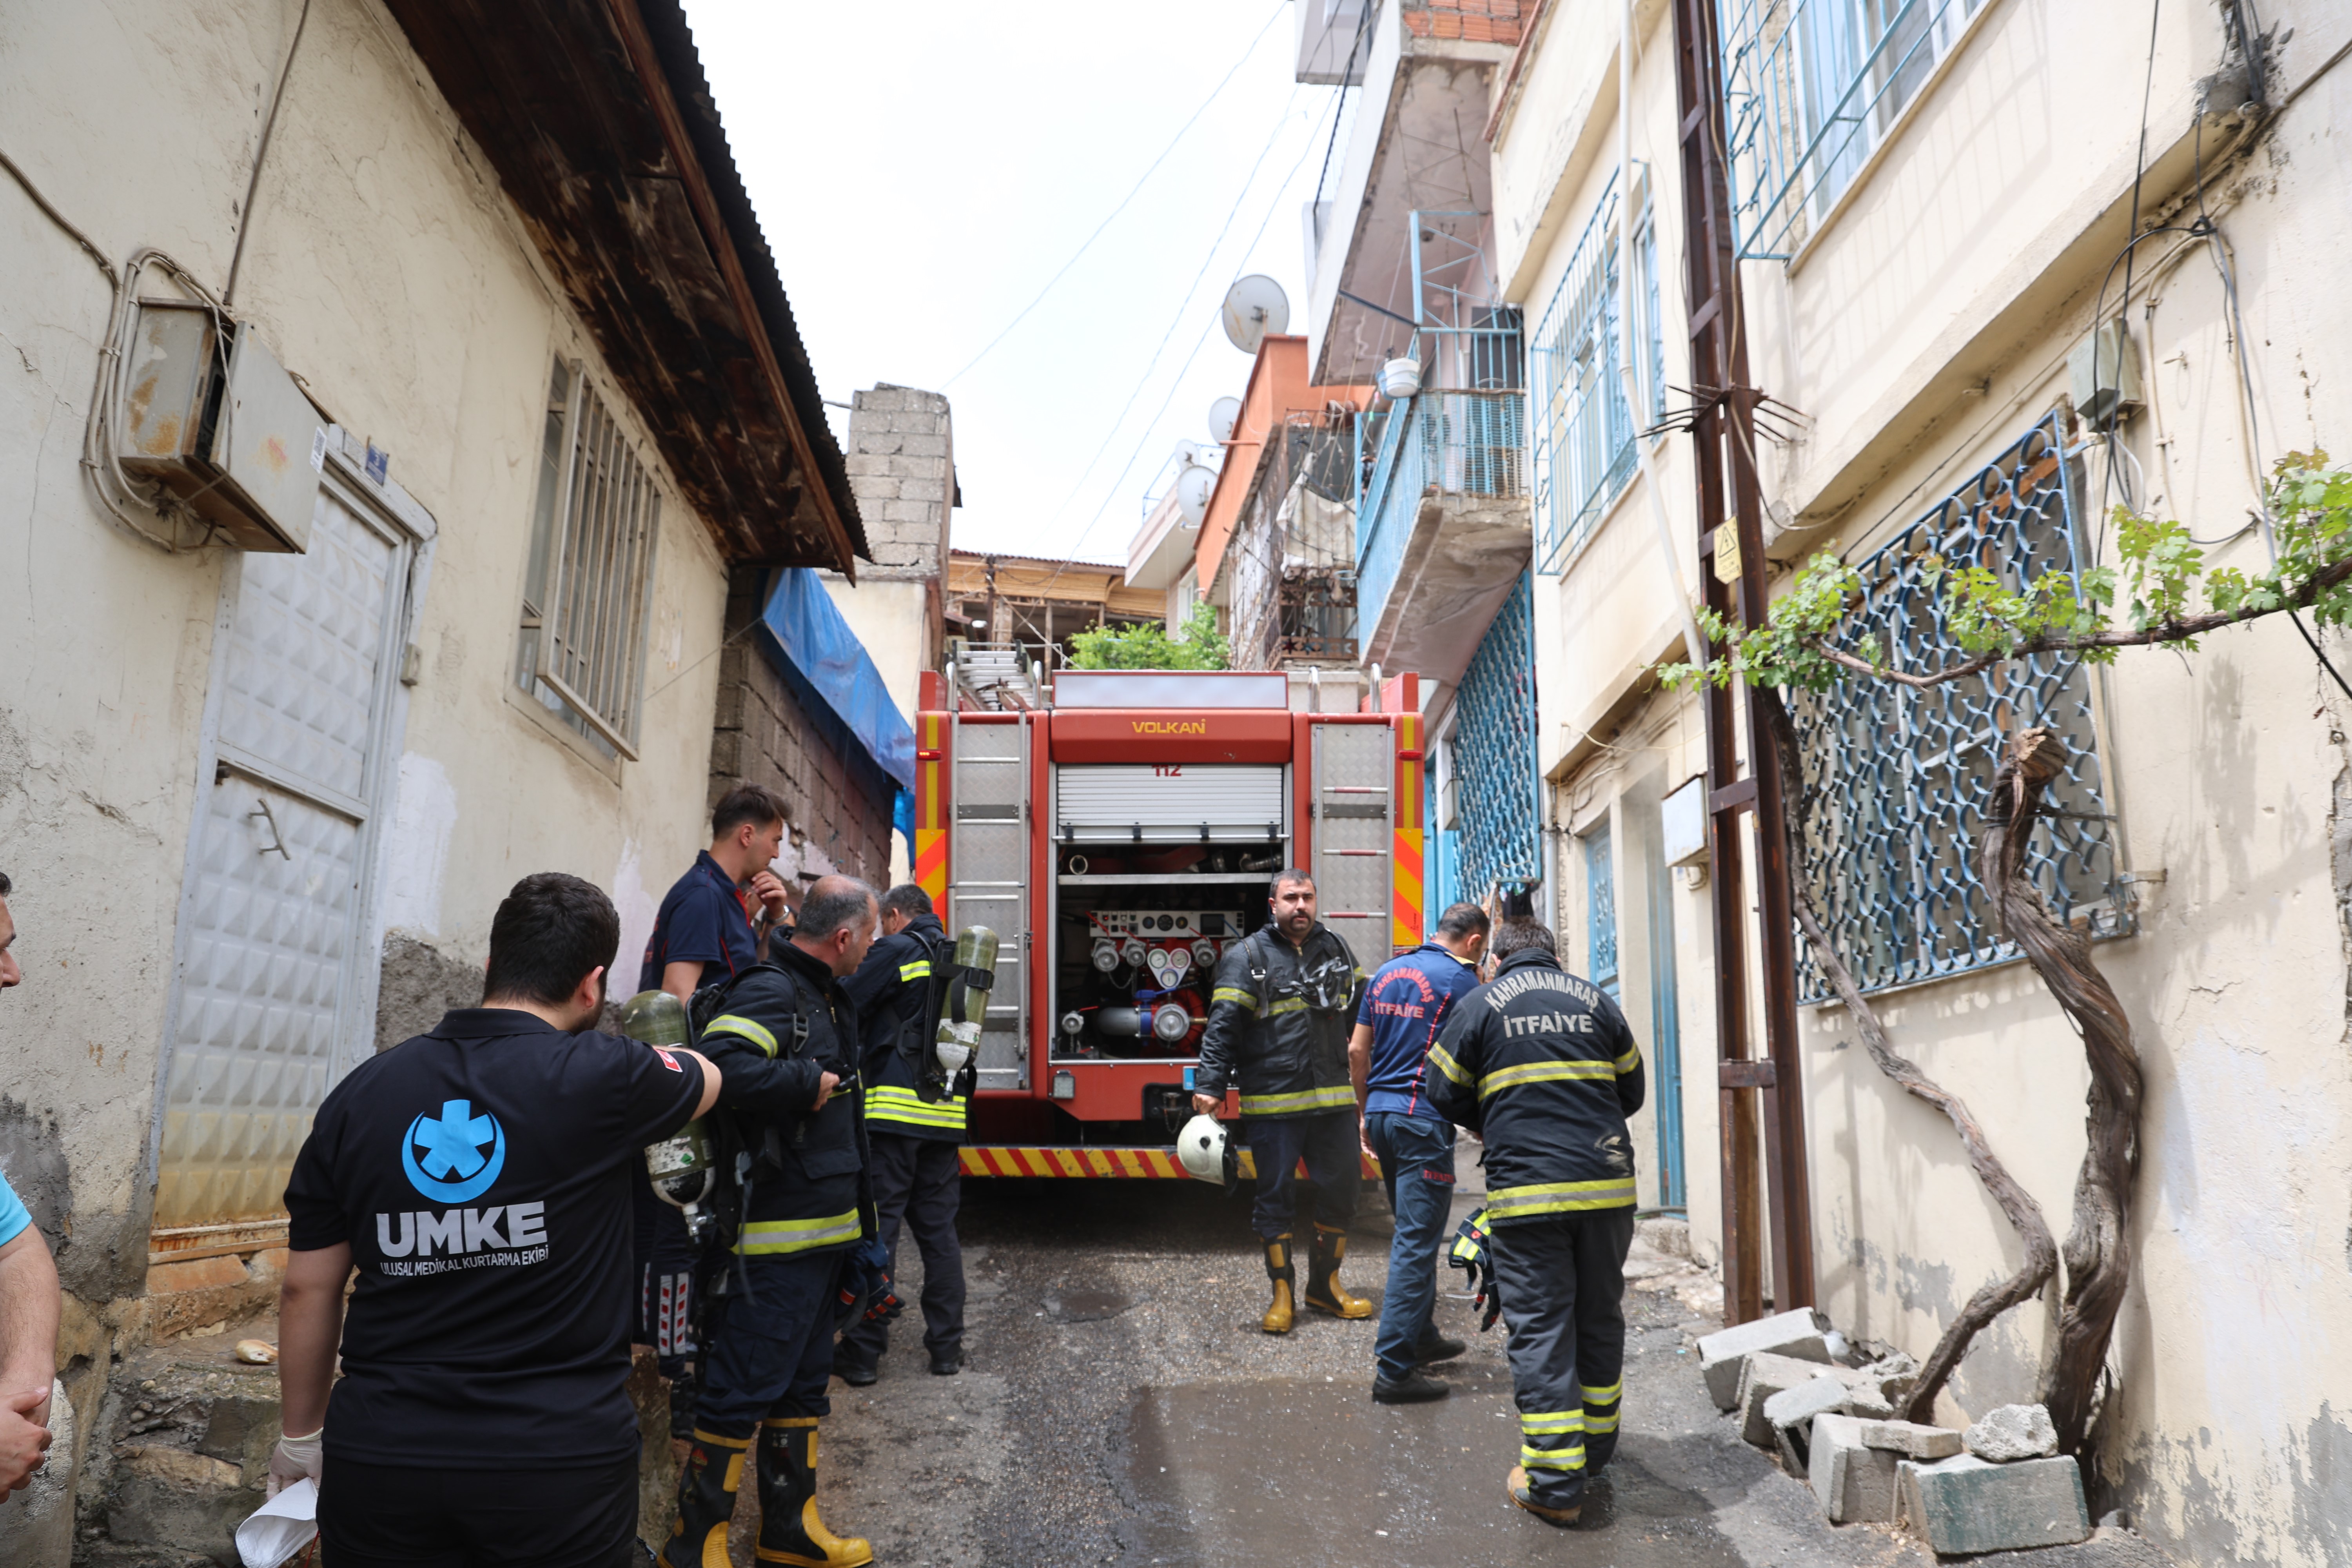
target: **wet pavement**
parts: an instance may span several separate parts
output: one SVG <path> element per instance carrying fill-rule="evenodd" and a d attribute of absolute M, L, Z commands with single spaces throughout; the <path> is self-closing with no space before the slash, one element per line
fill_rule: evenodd
<path fill-rule="evenodd" d="M 1308 1313 L 1287 1338 L 1259 1331 L 1266 1284 L 1241 1200 L 1189 1182 L 968 1182 L 964 1191 L 969 1367 L 957 1377 L 930 1376 L 911 1304 L 871 1389 L 835 1384 L 821 1461 L 823 1514 L 836 1532 L 866 1536 L 887 1568 L 968 1565 L 1321 1563 L 1405 1568 L 1545 1563 L 1588 1568 L 1790 1564 L 1928 1568 L 1933 1557 L 1885 1526 L 1830 1527 L 1804 1486 L 1746 1444 L 1707 1401 L 1696 1370 L 1695 1336 L 1717 1327 L 1720 1291 L 1677 1259 L 1638 1251 L 1628 1308 L 1625 1426 L 1618 1458 L 1574 1530 L 1559 1531 L 1512 1507 L 1502 1490 L 1518 1440 L 1500 1331 L 1478 1335 L 1453 1271 L 1442 1270 L 1438 1323 L 1472 1348 L 1442 1370 L 1454 1394 L 1427 1406 L 1381 1407 L 1370 1399 L 1374 1321 L 1344 1322 Z M 2108 1531 L 2084 1546 L 1979 1560 L 2050 1568 L 2154 1568 L 2168 1562 L 2135 1536 Z M 1344 1278 L 1357 1293 L 1379 1299 L 1386 1249 L 1386 1215 L 1366 1213 Z M 910 1302 L 920 1268 L 910 1244 L 899 1259 Z M 739 1517 L 738 1562 L 751 1564 L 750 1507 Z"/>

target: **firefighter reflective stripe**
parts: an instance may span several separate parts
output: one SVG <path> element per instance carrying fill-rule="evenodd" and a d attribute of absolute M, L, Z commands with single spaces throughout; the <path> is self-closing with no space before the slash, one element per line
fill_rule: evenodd
<path fill-rule="evenodd" d="M 816 1218 L 751 1222 L 744 1225 L 738 1250 L 748 1255 L 786 1255 L 813 1250 L 858 1239 L 863 1230 L 858 1211 L 854 1208 L 843 1215 Z"/>
<path fill-rule="evenodd" d="M 1307 1010 L 1307 1003 L 1304 997 L 1286 997 L 1273 1001 L 1265 1015 L 1269 1017 Z M 1352 1090 L 1349 1096 L 1352 1101 Z"/>
<path fill-rule="evenodd" d="M 1256 1000 L 1252 992 L 1243 988 L 1228 986 L 1219 986 L 1213 989 L 1212 999 L 1213 1003 L 1231 1002 L 1255 1012 L 1258 1009 Z"/>
<path fill-rule="evenodd" d="M 1585 1431 L 1595 1436 L 1618 1432 L 1620 1423 L 1622 1380 L 1604 1387 L 1580 1385 L 1580 1394 L 1584 1405 Z"/>
<path fill-rule="evenodd" d="M 713 1019 L 703 1030 L 703 1035 L 722 1034 L 738 1036 L 758 1046 L 768 1058 L 774 1058 L 778 1053 L 778 1040 L 773 1033 L 755 1021 L 734 1015 L 723 1015 Z"/>
<path fill-rule="evenodd" d="M 929 978 L 932 973 L 929 959 L 925 959 L 901 965 L 898 970 L 898 976 L 902 983 Z"/>
<path fill-rule="evenodd" d="M 1478 1094 L 1482 1100 L 1502 1089 L 1532 1083 L 1569 1080 L 1613 1080 L 1619 1070 L 1608 1060 L 1567 1060 L 1523 1064 L 1499 1069 L 1479 1079 Z"/>
<path fill-rule="evenodd" d="M 1540 1468 L 1581 1470 L 1586 1463 L 1582 1446 L 1580 1440 L 1571 1446 L 1549 1448 L 1523 1445 L 1520 1464 L 1528 1469 Z"/>
<path fill-rule="evenodd" d="M 1339 1109 L 1353 1109 L 1356 1103 L 1352 1086 L 1343 1084 L 1295 1092 L 1267 1095 L 1243 1094 L 1240 1098 L 1240 1109 L 1243 1115 L 1278 1116 Z"/>
<path fill-rule="evenodd" d="M 1497 1222 L 1551 1214 L 1633 1205 L 1637 1202 L 1634 1179 L 1629 1176 L 1600 1181 L 1542 1184 L 1492 1190 L 1488 1194 L 1487 1209 L 1491 1219 Z"/>
<path fill-rule="evenodd" d="M 865 1093 L 865 1110 L 868 1121 L 889 1121 L 961 1132 L 966 1126 L 965 1101 L 959 1097 L 931 1103 L 923 1100 L 915 1089 L 887 1085 L 869 1085 Z"/>
<path fill-rule="evenodd" d="M 1451 1055 L 1440 1046 L 1433 1044 L 1427 1053 L 1427 1061 L 1434 1066 L 1451 1080 L 1459 1085 L 1467 1086 L 1471 1081 L 1468 1074 Z"/>
<path fill-rule="evenodd" d="M 1585 1428 L 1582 1410 L 1543 1413 L 1521 1413 L 1522 1432 L 1528 1437 L 1581 1433 Z"/>
<path fill-rule="evenodd" d="M 1622 1076 L 1636 1069 L 1640 1065 L 1638 1046 L 1630 1046 L 1627 1051 L 1614 1059 L 1612 1066 L 1616 1074 Z"/>

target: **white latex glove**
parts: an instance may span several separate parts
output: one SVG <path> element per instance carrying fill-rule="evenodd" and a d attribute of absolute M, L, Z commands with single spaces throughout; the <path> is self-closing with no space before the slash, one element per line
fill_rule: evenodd
<path fill-rule="evenodd" d="M 322 1428 L 306 1436 L 282 1436 L 273 1449 L 269 1461 L 265 1496 L 271 1499 L 298 1480 L 307 1478 L 316 1483 L 320 1479 L 322 1464 Z"/>

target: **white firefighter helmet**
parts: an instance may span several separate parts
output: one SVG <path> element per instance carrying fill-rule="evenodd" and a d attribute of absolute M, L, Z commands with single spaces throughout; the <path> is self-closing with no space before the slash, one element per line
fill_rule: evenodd
<path fill-rule="evenodd" d="M 1203 1113 L 1193 1116 L 1178 1133 L 1177 1145 L 1181 1163 L 1192 1177 L 1233 1190 L 1238 1180 L 1238 1153 L 1232 1144 L 1227 1129 L 1213 1116 Z"/>

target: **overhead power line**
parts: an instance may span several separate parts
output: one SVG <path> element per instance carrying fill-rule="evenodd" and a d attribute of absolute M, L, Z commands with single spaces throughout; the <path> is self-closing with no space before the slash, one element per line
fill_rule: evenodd
<path fill-rule="evenodd" d="M 1039 291 L 977 354 L 939 385 L 942 393 L 975 366 L 1008 337 L 1045 299 L 1135 198 L 1156 172 L 1232 81 L 1270 30 L 1288 9 L 1289 0 L 1278 0 L 1273 13 L 1219 83 L 1177 132 L 1176 135 L 1145 170 L 1127 194 Z"/>

